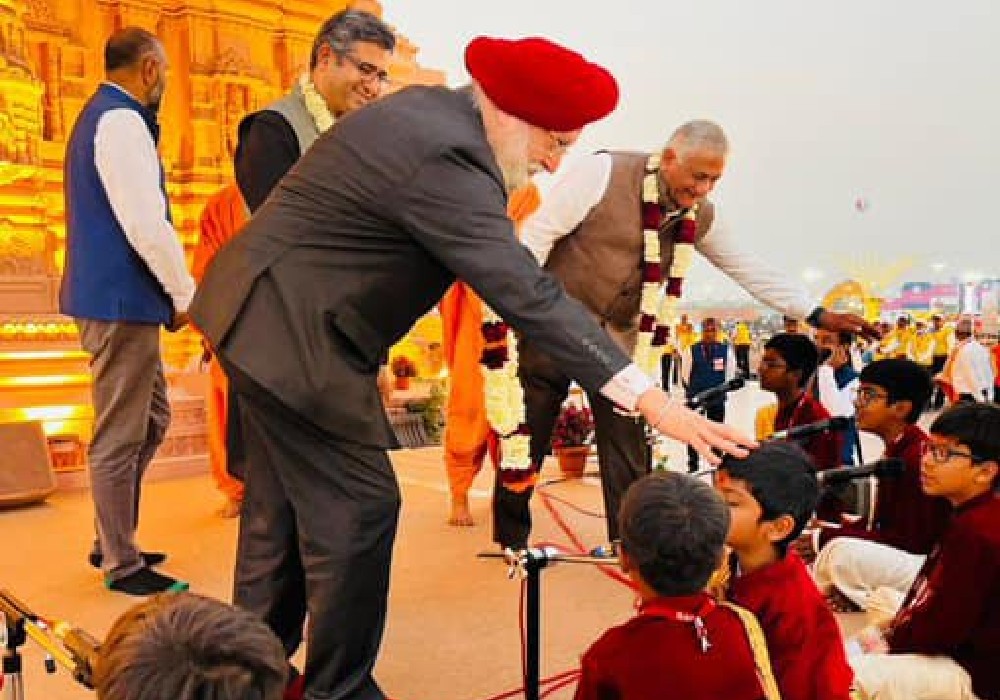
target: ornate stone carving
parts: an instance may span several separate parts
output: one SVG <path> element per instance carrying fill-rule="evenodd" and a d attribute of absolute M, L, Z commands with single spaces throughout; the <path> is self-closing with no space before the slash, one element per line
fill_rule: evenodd
<path fill-rule="evenodd" d="M 15 227 L 10 219 L 2 218 L 0 222 L 0 276 L 34 276 L 43 275 L 47 272 L 46 259 L 46 242 L 44 236 L 39 236 L 36 230 L 26 230 Z"/>

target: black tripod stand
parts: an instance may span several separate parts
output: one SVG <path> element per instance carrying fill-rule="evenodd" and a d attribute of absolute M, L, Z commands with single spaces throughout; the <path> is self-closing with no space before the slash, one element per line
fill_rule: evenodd
<path fill-rule="evenodd" d="M 539 700 L 541 691 L 540 666 L 540 601 L 541 597 L 540 578 L 541 570 L 556 562 L 592 564 L 617 564 L 617 559 L 599 557 L 567 555 L 552 547 L 540 547 L 516 551 L 508 549 L 501 553 L 490 552 L 477 555 L 483 558 L 503 558 L 508 564 L 508 578 L 523 578 L 526 588 L 525 613 L 525 647 L 524 690 L 526 700 Z"/>

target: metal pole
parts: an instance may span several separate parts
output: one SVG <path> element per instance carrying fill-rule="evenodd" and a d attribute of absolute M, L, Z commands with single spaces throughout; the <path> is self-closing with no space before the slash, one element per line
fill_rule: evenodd
<path fill-rule="evenodd" d="M 526 588 L 526 647 L 525 696 L 526 700 L 539 700 L 540 691 L 540 572 L 546 560 L 536 558 L 529 550 L 528 560 L 526 564 L 527 577 L 525 582 Z"/>

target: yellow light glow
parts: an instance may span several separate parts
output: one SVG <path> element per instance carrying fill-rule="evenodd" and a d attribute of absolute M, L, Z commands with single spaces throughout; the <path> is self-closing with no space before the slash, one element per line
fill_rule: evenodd
<path fill-rule="evenodd" d="M 58 375 L 38 376 L 28 376 L 0 377 L 0 388 L 22 388 L 76 385 L 83 385 L 88 383 L 90 379 L 89 375 L 85 374 L 56 374 Z"/>
<path fill-rule="evenodd" d="M 88 357 L 87 353 L 81 350 L 27 350 L 25 351 L 10 351 L 0 352 L 0 361 L 13 361 L 44 360 L 67 359 L 84 359 Z"/>
<path fill-rule="evenodd" d="M 74 418 L 79 418 L 84 417 L 87 411 L 84 407 L 76 406 L 63 405 L 61 406 L 43 406 L 22 408 L 16 410 L 16 414 L 20 420 L 65 421 Z"/>

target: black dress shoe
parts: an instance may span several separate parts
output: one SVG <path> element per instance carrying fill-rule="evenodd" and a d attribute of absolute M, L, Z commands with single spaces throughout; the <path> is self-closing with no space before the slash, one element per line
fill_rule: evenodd
<path fill-rule="evenodd" d="M 164 552 L 141 552 L 142 556 L 147 567 L 161 564 L 166 560 L 167 556 Z M 100 569 L 102 567 L 103 557 L 100 553 L 91 552 L 88 557 L 89 562 L 92 567 Z"/>

